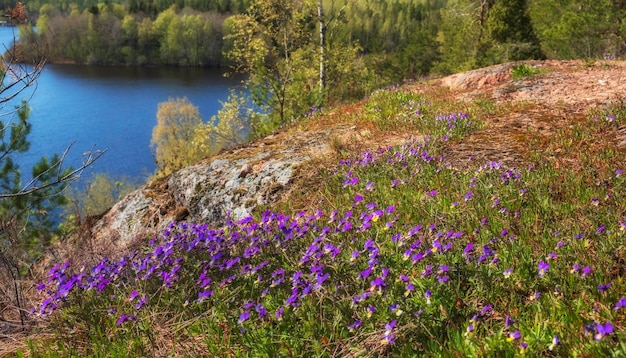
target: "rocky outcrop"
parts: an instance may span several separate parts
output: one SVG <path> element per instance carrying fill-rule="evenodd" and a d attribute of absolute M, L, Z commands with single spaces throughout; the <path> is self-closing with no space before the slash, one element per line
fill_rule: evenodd
<path fill-rule="evenodd" d="M 249 158 L 232 159 L 218 158 L 185 168 L 154 184 L 143 187 L 135 191 L 116 204 L 94 227 L 93 233 L 97 242 L 108 242 L 105 248 L 117 251 L 132 244 L 136 240 L 152 236 L 173 221 L 185 220 L 195 222 L 218 223 L 223 222 L 229 214 L 236 220 L 249 216 L 255 207 L 277 201 L 293 180 L 297 167 L 312 158 L 304 155 L 278 156 L 265 152 Z"/>
<path fill-rule="evenodd" d="M 252 158 L 244 158 L 236 160 L 217 159 L 206 165 L 197 165 L 186 168 L 178 172 L 169 179 L 168 184 L 177 204 L 188 208 L 189 214 L 193 221 L 208 222 L 215 222 L 224 221 L 226 212 L 231 212 L 236 220 L 251 215 L 254 207 L 276 201 L 279 195 L 292 180 L 295 171 L 298 165 L 310 159 L 308 156 L 298 156 L 275 159 L 269 158 L 269 153 L 261 153 Z"/>
<path fill-rule="evenodd" d="M 502 64 L 451 75 L 440 80 L 439 84 L 452 90 L 478 90 L 493 86 L 507 81 L 511 79 L 510 70 L 515 64 L 511 63 Z"/>
<path fill-rule="evenodd" d="M 302 176 L 301 170 L 307 163 L 327 161 L 333 164 L 344 146 L 376 147 L 398 143 L 405 139 L 405 134 L 374 139 L 367 128 L 361 128 L 356 124 L 338 124 L 330 122 L 323 124 L 315 124 L 316 129 L 304 130 L 293 128 L 221 153 L 215 157 L 182 169 L 166 178 L 157 180 L 134 191 L 109 210 L 92 228 L 90 240 L 99 248 L 95 254 L 102 256 L 114 256 L 135 243 L 139 243 L 164 229 L 170 222 L 183 220 L 198 223 L 221 224 L 229 214 L 236 220 L 251 215 L 256 207 L 277 202 L 292 188 L 296 179 Z"/>

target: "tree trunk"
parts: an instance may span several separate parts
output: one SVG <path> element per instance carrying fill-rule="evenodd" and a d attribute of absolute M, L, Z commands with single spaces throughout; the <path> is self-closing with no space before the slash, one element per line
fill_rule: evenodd
<path fill-rule="evenodd" d="M 325 60 L 326 43 L 326 26 L 323 8 L 322 0 L 318 0 L 318 9 L 319 25 L 320 47 L 319 70 L 319 88 L 320 94 L 323 94 L 326 86 Z"/>

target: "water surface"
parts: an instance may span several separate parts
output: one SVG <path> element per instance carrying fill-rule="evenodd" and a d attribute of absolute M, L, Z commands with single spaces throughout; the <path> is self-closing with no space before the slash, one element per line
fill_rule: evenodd
<path fill-rule="evenodd" d="M 220 101 L 226 101 L 229 89 L 238 87 L 241 80 L 223 77 L 225 69 L 187 68 L 145 68 L 61 65 L 47 64 L 35 86 L 25 91 L 2 112 L 7 111 L 22 99 L 30 99 L 32 131 L 29 139 L 32 144 L 29 152 L 17 158 L 23 171 L 29 172 L 33 164 L 43 155 L 49 156 L 53 153 L 62 153 L 70 144 L 74 143 L 68 158 L 69 164 L 76 166 L 80 164 L 82 154 L 92 148 L 107 149 L 107 153 L 90 168 L 90 172 L 106 173 L 116 178 L 126 176 L 138 180 L 146 179 L 156 168 L 150 146 L 152 129 L 155 125 L 158 104 L 171 98 L 185 97 L 198 107 L 205 122 L 221 108 Z M 9 44 L 12 37 L 12 28 L 0 26 L 0 43 Z"/>

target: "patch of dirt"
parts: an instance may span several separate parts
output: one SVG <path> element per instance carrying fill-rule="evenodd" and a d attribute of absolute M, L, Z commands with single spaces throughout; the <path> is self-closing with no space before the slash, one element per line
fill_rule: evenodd
<path fill-rule="evenodd" d="M 485 121 L 485 127 L 476 133 L 451 146 L 448 159 L 451 163 L 462 166 L 472 160 L 481 163 L 489 160 L 502 162 L 508 165 L 517 166 L 526 165 L 525 160 L 529 152 L 536 149 L 531 147 L 530 138 L 543 137 L 546 143 L 558 130 L 570 127 L 578 120 L 585 120 L 592 109 L 602 110 L 626 98 L 626 61 L 601 61 L 591 64 L 580 61 L 527 61 L 523 63 L 539 70 L 538 74 L 515 80 L 511 76 L 511 68 L 521 63 L 508 63 L 458 74 L 432 81 L 426 84 L 416 84 L 414 90 L 422 91 L 426 93 L 448 89 L 447 97 L 463 101 L 470 101 L 486 99 L 496 106 L 504 108 L 495 115 L 480 118 Z M 626 151 L 626 127 L 620 127 L 613 133 L 607 133 L 612 139 L 617 150 Z"/>

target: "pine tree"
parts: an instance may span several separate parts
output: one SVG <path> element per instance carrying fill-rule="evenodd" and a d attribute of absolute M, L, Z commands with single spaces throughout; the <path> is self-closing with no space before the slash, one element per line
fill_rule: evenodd
<path fill-rule="evenodd" d="M 487 53 L 492 61 L 501 62 L 531 59 L 538 59 L 543 58 L 540 48 L 539 41 L 534 31 L 527 9 L 527 0 L 497 0 L 489 10 L 486 25 L 488 37 L 487 41 L 491 42 Z"/>

